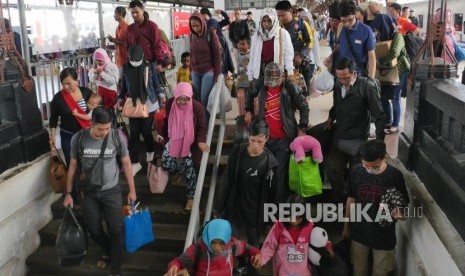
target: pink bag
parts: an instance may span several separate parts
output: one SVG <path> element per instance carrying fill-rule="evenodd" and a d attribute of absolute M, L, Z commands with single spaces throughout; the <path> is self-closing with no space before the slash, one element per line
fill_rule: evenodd
<path fill-rule="evenodd" d="M 152 162 L 148 162 L 147 178 L 148 178 L 149 183 L 151 192 L 157 194 L 162 194 L 164 191 L 167 185 L 169 176 L 169 173 L 162 168 L 161 164 L 155 164 Z"/>

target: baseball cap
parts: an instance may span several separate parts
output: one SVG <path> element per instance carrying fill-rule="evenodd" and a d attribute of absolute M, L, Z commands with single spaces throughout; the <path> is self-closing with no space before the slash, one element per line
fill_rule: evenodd
<path fill-rule="evenodd" d="M 276 63 L 271 62 L 273 63 L 268 63 L 265 68 L 264 79 L 264 85 L 267 86 L 271 87 L 275 87 L 277 86 L 279 81 L 282 74 L 282 72 L 280 66 Z"/>

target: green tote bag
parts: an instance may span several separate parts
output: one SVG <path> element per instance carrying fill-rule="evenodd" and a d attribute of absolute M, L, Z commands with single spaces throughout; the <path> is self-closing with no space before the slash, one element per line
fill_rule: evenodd
<path fill-rule="evenodd" d="M 302 163 L 297 163 L 292 154 L 291 156 L 289 166 L 289 185 L 290 189 L 298 194 L 303 197 L 308 197 L 320 194 L 322 193 L 322 181 L 320 175 L 319 167 L 317 163 L 313 161 L 312 157 L 305 157 Z"/>

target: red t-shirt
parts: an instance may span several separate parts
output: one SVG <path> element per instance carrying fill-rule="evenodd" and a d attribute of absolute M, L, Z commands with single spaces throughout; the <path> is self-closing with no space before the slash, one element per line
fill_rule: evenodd
<path fill-rule="evenodd" d="M 273 62 L 274 60 L 274 38 L 267 41 L 263 41 L 263 43 L 261 55 L 261 62 L 267 64 L 265 63 Z"/>
<path fill-rule="evenodd" d="M 267 94 L 265 104 L 265 119 L 270 129 L 270 138 L 278 139 L 287 137 L 287 135 L 283 128 L 283 124 L 281 116 L 280 103 L 280 94 L 282 89 L 280 85 L 279 87 L 267 87 Z"/>
<path fill-rule="evenodd" d="M 288 228 L 287 230 L 289 233 L 294 243 L 296 243 L 300 233 L 301 229 L 301 228 L 297 227 L 299 228 Z"/>

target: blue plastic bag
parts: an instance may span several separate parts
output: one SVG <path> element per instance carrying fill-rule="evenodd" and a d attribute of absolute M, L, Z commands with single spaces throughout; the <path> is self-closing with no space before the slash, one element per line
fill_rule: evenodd
<path fill-rule="evenodd" d="M 150 213 L 148 209 L 143 210 L 135 212 L 134 214 L 126 216 L 124 219 L 125 231 L 125 242 L 126 250 L 131 253 L 135 252 L 140 247 L 153 241 L 154 239 L 152 228 L 152 222 Z"/>

